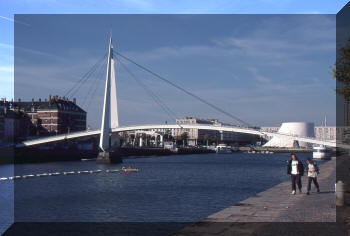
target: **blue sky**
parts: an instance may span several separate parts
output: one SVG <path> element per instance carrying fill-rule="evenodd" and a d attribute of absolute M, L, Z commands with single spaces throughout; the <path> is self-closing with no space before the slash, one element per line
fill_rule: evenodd
<path fill-rule="evenodd" d="M 40 15 L 16 15 L 15 20 L 23 23 L 16 26 L 16 88 L 16 95 L 26 100 L 43 98 L 50 94 L 62 95 L 103 55 L 107 45 L 108 36 L 111 26 L 114 37 L 115 49 L 197 94 L 220 106 L 251 124 L 270 125 L 285 121 L 293 121 L 304 120 L 318 122 L 326 115 L 331 123 L 334 118 L 335 110 L 334 82 L 330 73 L 335 57 L 335 15 L 79 15 L 44 16 Z M 118 93 L 121 123 L 126 124 L 163 122 L 169 119 L 153 102 L 147 94 L 118 66 Z M 155 91 L 174 111 L 179 117 L 188 116 L 215 118 L 229 122 L 226 117 L 143 73 L 128 64 L 132 71 Z M 89 123 L 96 127 L 103 101 L 103 80 L 89 110 Z M 79 103 L 84 100 L 90 85 L 86 84 L 77 95 Z"/>
<path fill-rule="evenodd" d="M 318 123 L 326 113 L 330 122 L 335 122 L 335 98 L 331 88 L 335 87 L 329 72 L 334 60 L 335 16 L 310 17 L 306 25 L 300 17 L 291 17 L 287 25 L 281 23 L 285 18 L 278 15 L 267 20 L 254 21 L 254 17 L 242 18 L 239 23 L 228 25 L 221 29 L 212 24 L 206 35 L 205 26 L 193 19 L 189 21 L 196 25 L 196 34 L 189 28 L 183 27 L 186 37 L 175 37 L 171 42 L 165 37 L 154 42 L 153 38 L 142 39 L 143 43 L 139 43 L 141 38 L 132 39 L 132 33 L 128 32 L 129 38 L 123 38 L 119 33 L 126 34 L 127 30 L 122 30 L 113 24 L 113 31 L 120 51 L 153 68 L 170 79 L 194 91 L 251 123 L 259 125 L 271 125 L 286 121 L 306 120 Z M 276 1 L 272 0 L 252 1 L 214 1 L 186 1 L 177 1 L 176 6 L 169 1 L 122 0 L 118 1 L 90 1 L 19 0 L 17 1 L 0 1 L 0 65 L 1 97 L 13 98 L 13 54 L 14 14 L 59 13 L 208 13 L 289 14 L 293 13 L 308 14 L 336 14 L 347 1 Z M 88 42 L 80 48 L 74 43 L 75 48 L 69 51 L 58 50 L 59 54 L 56 59 L 45 45 L 32 44 L 27 53 L 28 58 L 37 59 L 38 65 L 44 60 L 47 68 L 52 68 L 68 55 L 75 59 L 83 57 L 86 61 L 74 60 L 75 68 L 86 69 L 104 48 L 109 25 L 101 24 L 100 33 L 96 35 L 94 44 Z M 132 117 L 133 111 L 127 107 L 139 105 L 147 97 L 133 100 L 126 95 L 141 91 L 123 88 L 120 93 L 121 109 L 125 110 L 121 117 L 124 123 L 142 123 Z M 190 106 L 182 111 L 169 98 L 168 105 L 181 115 L 216 116 L 215 112 L 208 111 L 199 104 L 188 102 Z M 147 123 L 155 119 L 154 113 L 158 111 L 154 106 L 142 104 L 148 117 L 142 120 Z M 17 26 L 29 31 L 38 29 L 23 19 L 16 22 Z M 160 86 L 157 91 L 163 96 L 171 93 Z M 120 87 L 128 85 L 129 81 L 122 81 L 127 76 L 121 76 Z M 175 19 L 174 27 L 182 20 L 184 26 L 188 19 Z M 158 29 L 166 29 L 167 23 L 157 25 Z M 286 60 L 290 60 L 290 69 L 286 70 Z M 84 46 L 93 47 L 94 49 L 88 52 Z M 53 78 L 58 78 L 53 73 L 53 68 L 49 74 Z M 157 116 L 158 122 L 168 117 Z M 45 97 L 46 93 L 40 92 L 38 96 Z M 204 33 L 203 37 L 198 37 L 198 32 Z M 77 70 L 69 73 L 80 74 Z M 273 105 L 268 105 L 270 101 L 274 101 Z M 250 26 L 253 30 L 245 31 Z M 198 73 L 205 67 L 205 72 Z M 52 29 L 49 34 L 55 34 Z M 259 112 L 259 118 L 254 117 Z M 207 24 L 211 24 L 209 17 Z M 218 115 L 219 119 L 226 119 Z M 192 106 L 199 107 L 193 110 Z M 215 75 L 215 80 L 211 79 Z"/>

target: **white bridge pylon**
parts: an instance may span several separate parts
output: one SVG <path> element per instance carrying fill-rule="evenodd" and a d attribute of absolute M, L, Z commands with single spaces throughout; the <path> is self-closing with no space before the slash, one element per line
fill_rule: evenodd
<path fill-rule="evenodd" d="M 110 147 L 110 134 L 113 128 L 119 127 L 118 112 L 117 97 L 116 80 L 115 65 L 114 61 L 113 52 L 112 37 L 110 37 L 108 57 L 107 70 L 106 78 L 105 91 L 103 107 L 101 125 L 100 137 L 99 146 L 102 151 L 107 151 Z"/>

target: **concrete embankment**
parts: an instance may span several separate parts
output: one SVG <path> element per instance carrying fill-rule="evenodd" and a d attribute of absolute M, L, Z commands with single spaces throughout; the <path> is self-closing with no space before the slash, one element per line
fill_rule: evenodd
<path fill-rule="evenodd" d="M 84 159 L 92 159 L 98 157 L 98 152 L 97 148 L 93 150 L 79 150 L 75 148 L 65 149 L 61 148 L 47 149 L 41 149 L 33 147 L 23 148 L 16 148 L 12 148 L 0 149 L 0 164 L 18 163 L 36 163 L 47 162 L 68 161 L 72 161 Z M 196 154 L 213 153 L 214 151 L 209 149 L 203 148 L 177 148 L 176 150 L 172 150 L 161 148 L 150 148 L 146 147 L 142 148 L 132 147 L 123 147 L 118 149 L 118 156 L 121 158 L 139 157 L 154 156 L 177 155 Z"/>
<path fill-rule="evenodd" d="M 96 150 L 89 150 L 67 149 L 56 148 L 52 149 L 40 149 L 32 147 L 24 148 L 17 148 L 9 147 L 11 148 L 1 149 L 0 152 L 0 164 L 8 164 L 13 163 L 17 164 L 24 163 L 36 163 L 49 162 L 66 161 L 70 161 L 79 160 L 83 158 L 96 158 L 98 153 Z"/>
<path fill-rule="evenodd" d="M 267 151 L 277 153 L 292 153 L 290 152 L 298 153 L 302 153 L 313 152 L 313 149 L 311 148 L 287 148 L 269 147 L 262 147 L 258 146 L 260 147 L 240 147 L 236 150 L 238 151 L 245 152 L 254 151 L 258 152 Z"/>
<path fill-rule="evenodd" d="M 307 177 L 303 177 L 303 194 L 291 195 L 291 187 L 290 181 L 286 181 L 243 201 L 214 214 L 201 221 L 183 229 L 175 235 L 277 235 L 296 235 L 288 233 L 299 231 L 298 235 L 316 235 L 315 232 L 319 235 L 344 235 L 345 230 L 336 224 L 336 213 L 334 187 L 336 179 L 336 161 L 333 159 L 320 166 L 320 174 L 318 178 L 320 186 L 321 193 L 316 193 L 313 185 L 311 195 L 306 195 Z M 301 227 L 297 223 L 294 227 L 290 224 L 276 224 L 276 222 L 298 222 L 302 223 L 307 222 L 330 222 L 323 225 L 315 224 L 315 229 L 307 229 L 307 227 L 313 224 L 303 225 L 306 227 Z M 304 230 L 310 234 L 303 234 Z M 327 225 L 327 227 L 321 228 Z"/>
<path fill-rule="evenodd" d="M 175 150 L 166 149 L 162 148 L 142 148 L 124 147 L 119 149 L 121 159 L 122 158 L 131 158 L 153 156 L 157 156 L 176 155 L 197 154 L 211 153 L 215 152 L 213 150 L 202 148 L 178 148 Z"/>

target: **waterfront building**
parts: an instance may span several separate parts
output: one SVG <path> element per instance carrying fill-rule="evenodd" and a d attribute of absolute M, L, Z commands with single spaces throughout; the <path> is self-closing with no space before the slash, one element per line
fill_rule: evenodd
<path fill-rule="evenodd" d="M 279 128 L 281 127 L 279 126 L 262 126 L 261 128 L 260 126 L 260 131 L 266 132 L 270 132 L 275 133 L 273 132 L 278 132 Z M 265 135 L 262 137 L 267 140 L 271 140 L 272 137 Z"/>
<path fill-rule="evenodd" d="M 219 138 L 219 131 L 209 130 L 187 129 L 176 128 L 171 130 L 171 133 L 173 137 L 177 137 L 179 138 L 184 136 L 184 133 L 186 133 L 188 145 L 193 146 L 197 145 L 199 140 L 203 145 L 207 139 L 212 141 L 220 139 Z M 176 124 L 206 124 L 213 125 L 219 123 L 218 120 L 214 119 L 203 119 L 192 117 L 187 117 L 180 119 L 176 119 Z"/>
<path fill-rule="evenodd" d="M 143 146 L 162 147 L 164 146 L 163 140 L 165 133 L 166 132 L 162 131 L 164 129 L 153 129 L 151 130 L 141 130 L 129 131 L 125 132 L 125 136 L 124 139 L 126 139 L 125 142 L 126 143 L 132 144 L 132 146 L 145 147 Z"/>
<path fill-rule="evenodd" d="M 316 126 L 315 129 L 315 136 L 317 139 L 324 140 L 331 140 L 344 141 L 346 137 L 350 132 L 350 127 L 346 126 Z"/>
<path fill-rule="evenodd" d="M 22 139 L 29 136 L 31 129 L 32 131 L 32 126 L 30 121 L 26 115 L 23 112 L 11 110 L 12 104 L 13 106 L 13 101 L 10 102 L 3 98 L 0 101 L 0 144 L 5 144 L 11 142 L 16 141 L 16 139 Z"/>
<path fill-rule="evenodd" d="M 194 146 L 200 144 L 204 145 L 214 143 L 240 144 L 249 144 L 253 143 L 257 141 L 257 137 L 252 135 L 240 133 L 228 132 L 221 132 L 213 130 L 186 129 L 177 128 L 171 130 L 172 137 L 183 137 L 183 134 L 186 133 L 188 145 Z M 218 126 L 229 125 L 221 122 L 217 119 L 206 119 L 191 117 L 187 117 L 180 119 L 176 119 L 176 123 L 180 125 L 183 124 L 206 124 Z"/>
<path fill-rule="evenodd" d="M 350 127 L 344 126 L 326 126 L 323 125 L 319 126 L 315 126 L 314 129 L 314 136 L 316 139 L 323 140 L 333 140 L 342 141 L 344 140 L 346 135 L 350 134 Z M 264 126 L 260 128 L 261 131 L 270 132 L 277 132 L 280 128 L 280 126 L 272 126 L 264 127 Z M 271 138 L 272 137 L 264 136 L 265 139 L 270 140 Z"/>
<path fill-rule="evenodd" d="M 126 131 L 126 138 L 130 143 L 139 145 L 143 143 L 144 145 L 159 146 L 163 146 L 163 143 L 167 141 L 172 142 L 178 143 L 178 145 L 187 145 L 191 146 L 202 145 L 210 145 L 214 143 L 224 143 L 232 145 L 238 145 L 251 144 L 256 142 L 259 138 L 258 136 L 248 134 L 229 132 L 223 132 L 212 130 L 191 129 L 181 128 L 181 124 L 202 124 L 220 126 L 226 126 L 230 125 L 220 122 L 216 119 L 206 119 L 191 117 L 184 117 L 186 118 L 176 119 L 176 124 L 179 124 L 179 128 L 165 129 L 161 128 L 155 129 L 150 129 L 146 131 Z"/>
<path fill-rule="evenodd" d="M 6 101 L 3 97 L 0 102 L 0 144 L 4 141 L 5 135 L 4 137 L 5 129 L 5 108 L 6 106 L 5 105 Z"/>
<path fill-rule="evenodd" d="M 8 124 L 8 130 L 7 135 L 11 136 L 11 132 L 13 137 L 42 136 L 66 133 L 84 130 L 86 129 L 86 112 L 76 104 L 76 99 L 70 100 L 56 96 L 53 97 L 49 96 L 49 99 L 33 101 L 34 99 L 30 102 L 19 100 L 15 102 L 6 102 L 5 115 L 5 120 Z"/>
<path fill-rule="evenodd" d="M 280 127 L 281 126 L 263 126 L 259 128 L 261 129 L 259 130 L 266 132 L 277 132 Z"/>
<path fill-rule="evenodd" d="M 314 127 L 315 129 L 314 123 L 306 122 L 285 122 L 279 127 L 278 132 L 279 133 L 290 135 L 294 135 L 304 137 L 315 137 L 314 132 Z M 269 147 L 276 147 L 291 148 L 302 147 L 306 147 L 310 146 L 310 144 L 303 142 L 297 142 L 293 140 L 286 137 L 273 137 L 272 139 L 267 142 L 264 146 Z"/>
<path fill-rule="evenodd" d="M 36 134 L 34 125 L 31 123 L 30 118 L 26 114 L 22 112 L 9 109 L 5 106 L 4 113 L 4 136 L 3 140 L 6 142 L 16 142 L 22 140 L 29 136 L 33 136 Z"/>

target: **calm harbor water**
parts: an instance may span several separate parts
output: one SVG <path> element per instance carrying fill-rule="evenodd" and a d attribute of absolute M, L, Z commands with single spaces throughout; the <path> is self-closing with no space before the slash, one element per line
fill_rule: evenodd
<path fill-rule="evenodd" d="M 62 162 L 37 164 L 9 165 L 0 166 L 0 177 L 18 175 L 68 171 L 106 169 L 119 169 L 123 166 L 139 168 L 139 172 L 121 173 L 109 173 L 51 176 L 0 182 L 0 233 L 6 222 L 13 221 L 13 186 L 14 188 L 14 216 L 16 221 L 73 222 L 97 222 L 102 221 L 125 222 L 190 222 L 197 221 L 288 179 L 286 172 L 286 161 L 290 158 L 289 154 L 254 154 L 235 153 L 231 154 L 213 154 L 169 156 L 125 159 L 123 164 L 109 165 L 98 165 L 94 161 L 84 162 Z M 298 154 L 300 159 L 304 160 L 312 154 Z"/>

